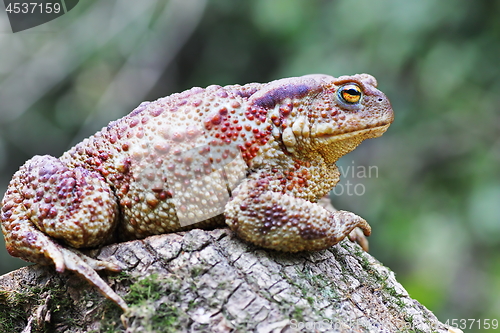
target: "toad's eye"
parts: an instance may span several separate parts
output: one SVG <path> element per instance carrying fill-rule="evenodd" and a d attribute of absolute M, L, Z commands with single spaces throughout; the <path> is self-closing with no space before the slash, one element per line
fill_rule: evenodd
<path fill-rule="evenodd" d="M 362 92 L 360 87 L 358 85 L 354 84 L 347 84 L 339 88 L 338 93 L 338 94 L 342 101 L 349 104 L 355 104 L 359 102 L 362 96 Z"/>

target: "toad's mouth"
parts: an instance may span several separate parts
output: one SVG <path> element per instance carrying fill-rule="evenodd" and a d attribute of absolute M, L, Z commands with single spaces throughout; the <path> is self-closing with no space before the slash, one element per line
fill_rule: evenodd
<path fill-rule="evenodd" d="M 362 140 L 372 138 L 380 137 L 388 128 L 391 124 L 384 124 L 386 125 L 372 127 L 354 131 L 338 134 L 332 134 L 326 133 L 318 135 L 315 139 L 321 142 L 330 142 L 328 143 L 347 140 L 355 138 Z"/>

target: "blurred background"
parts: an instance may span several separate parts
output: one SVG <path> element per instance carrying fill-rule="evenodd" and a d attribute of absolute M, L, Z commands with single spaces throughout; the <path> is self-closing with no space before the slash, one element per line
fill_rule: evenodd
<path fill-rule="evenodd" d="M 366 73 L 374 75 L 392 102 L 396 117 L 393 124 L 382 138 L 366 142 L 339 162 L 345 177 L 340 184 L 345 191 L 331 194 L 336 208 L 350 210 L 366 218 L 373 228 L 370 253 L 395 272 L 398 279 L 413 297 L 430 309 L 444 322 L 448 319 L 500 319 L 500 59 L 500 1 L 372 0 L 265 0 L 243 1 L 221 0 L 182 0 L 102 1 L 86 0 L 60 18 L 36 28 L 13 34 L 4 11 L 0 9 L 0 194 L 3 194 L 12 175 L 26 160 L 36 154 L 60 155 L 70 147 L 114 120 L 128 113 L 143 100 L 152 100 L 196 86 L 241 84 L 315 73 L 335 75 Z M 10 257 L 0 243 L 0 274 L 6 273 L 27 263 Z M 479 331 L 476 326 L 470 332 Z"/>

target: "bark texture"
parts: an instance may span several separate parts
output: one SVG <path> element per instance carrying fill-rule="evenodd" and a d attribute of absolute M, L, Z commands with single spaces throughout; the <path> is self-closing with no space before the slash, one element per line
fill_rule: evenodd
<path fill-rule="evenodd" d="M 267 251 L 242 242 L 228 228 L 209 231 L 196 229 L 188 232 L 160 235 L 141 240 L 111 245 L 92 253 L 100 259 L 117 263 L 124 269 L 122 273 L 102 273 L 111 286 L 124 298 L 131 308 L 131 312 L 123 316 L 121 310 L 73 273 L 56 274 L 54 268 L 35 265 L 23 268 L 0 277 L 0 332 L 276 332 L 448 332 L 448 328 L 428 310 L 410 297 L 403 287 L 397 282 L 393 273 L 356 244 L 346 240 L 327 250 L 294 254 Z"/>

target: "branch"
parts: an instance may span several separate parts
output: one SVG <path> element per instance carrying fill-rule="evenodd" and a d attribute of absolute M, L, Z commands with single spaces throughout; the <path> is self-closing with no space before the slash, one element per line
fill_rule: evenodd
<path fill-rule="evenodd" d="M 56 274 L 54 268 L 35 265 L 23 268 L 0 277 L 0 330 L 7 332 L 36 332 L 40 331 L 63 332 L 86 332 L 128 328 L 127 332 L 145 331 L 150 332 L 208 331 L 225 332 L 289 332 L 298 331 L 383 332 L 411 331 L 422 332 L 448 332 L 448 328 L 428 310 L 410 297 L 404 288 L 397 282 L 393 273 L 356 244 L 346 240 L 327 250 L 292 254 L 264 250 L 242 242 L 228 228 L 208 231 L 196 229 L 188 232 L 160 235 L 141 240 L 111 245 L 92 253 L 100 259 L 117 263 L 125 270 L 121 273 L 102 273 L 108 282 L 125 300 L 131 308 L 130 313 L 123 315 L 118 307 L 100 295 L 94 288 L 72 273 Z"/>

